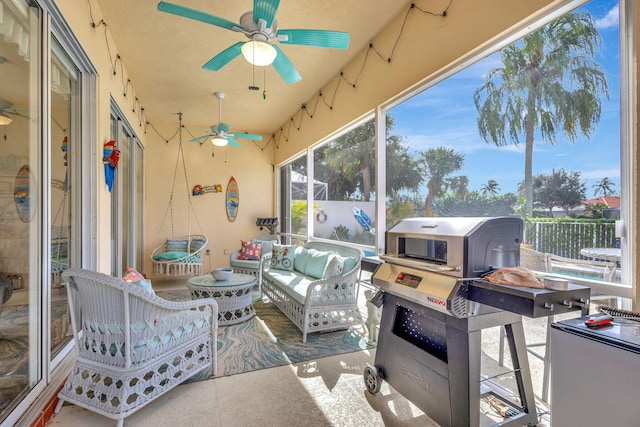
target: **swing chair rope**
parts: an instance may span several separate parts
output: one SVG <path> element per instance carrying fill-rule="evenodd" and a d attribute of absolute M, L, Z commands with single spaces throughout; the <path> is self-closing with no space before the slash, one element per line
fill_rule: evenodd
<path fill-rule="evenodd" d="M 182 113 L 179 113 L 179 128 L 177 132 L 179 138 L 178 153 L 176 159 L 168 206 L 163 217 L 154 245 L 154 247 L 158 245 L 165 221 L 168 213 L 170 215 L 171 227 L 171 234 L 172 238 L 176 238 L 175 233 L 173 207 L 173 202 L 179 163 L 182 162 L 183 171 L 189 208 L 187 214 L 187 232 L 189 237 L 188 248 L 187 250 L 190 251 L 191 243 L 191 211 L 193 211 L 194 216 L 203 235 L 204 235 L 204 230 L 201 224 L 193 206 L 189 187 L 188 186 L 188 181 L 186 164 L 183 149 L 182 131 L 183 127 L 182 122 Z"/>

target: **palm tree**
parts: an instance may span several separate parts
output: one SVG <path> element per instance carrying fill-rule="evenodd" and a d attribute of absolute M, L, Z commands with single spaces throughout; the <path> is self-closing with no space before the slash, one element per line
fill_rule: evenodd
<path fill-rule="evenodd" d="M 375 120 L 370 120 L 339 137 L 323 148 L 314 152 L 314 160 L 316 167 L 314 171 L 314 178 L 329 183 L 330 200 L 342 200 L 359 190 L 364 201 L 370 201 L 371 197 L 375 190 Z M 393 116 L 387 113 L 385 122 L 387 169 L 394 172 L 387 174 L 387 190 L 389 194 L 405 189 L 414 190 L 418 189 L 421 183 L 421 177 L 418 171 L 418 167 L 402 137 L 392 133 L 395 125 Z"/>
<path fill-rule="evenodd" d="M 482 185 L 481 190 L 482 194 L 485 195 L 489 194 L 492 195 L 496 195 L 498 191 L 500 188 L 496 180 L 490 179 L 488 182 Z"/>
<path fill-rule="evenodd" d="M 601 194 L 604 196 L 609 196 L 615 194 L 615 190 L 616 184 L 607 177 L 605 177 L 591 187 L 594 188 L 594 195 L 597 196 Z"/>
<path fill-rule="evenodd" d="M 482 86 L 474 94 L 474 101 L 479 114 L 477 120 L 480 136 L 486 141 L 502 147 L 511 143 L 520 144 L 523 133 L 525 142 L 524 193 L 527 209 L 531 210 L 533 205 L 532 160 L 535 135 L 539 134 L 543 141 L 552 145 L 556 142 L 556 133 L 562 131 L 571 142 L 575 142 L 579 132 L 586 137 L 590 137 L 600 118 L 601 110 L 600 96 L 608 97 L 608 89 L 605 75 L 594 56 L 601 40 L 589 13 L 575 12 L 563 16 L 502 50 L 501 55 L 502 65 L 489 71 Z"/>
<path fill-rule="evenodd" d="M 469 193 L 468 186 L 469 182 L 469 178 L 464 175 L 460 175 L 462 176 L 452 177 L 449 181 L 448 186 L 454 195 L 459 198 L 464 199 Z"/>
<path fill-rule="evenodd" d="M 437 147 L 428 149 L 420 153 L 427 181 L 427 197 L 425 203 L 425 207 L 423 212 L 425 216 L 435 216 L 432 206 L 434 199 L 445 194 L 449 185 L 448 176 L 462 167 L 464 160 L 464 155 L 458 154 L 452 149 L 444 147 Z"/>

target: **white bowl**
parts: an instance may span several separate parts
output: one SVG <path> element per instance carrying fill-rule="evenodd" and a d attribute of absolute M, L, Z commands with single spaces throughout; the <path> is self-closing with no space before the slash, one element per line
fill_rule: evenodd
<path fill-rule="evenodd" d="M 229 268 L 215 268 L 211 273 L 214 278 L 219 281 L 225 281 L 229 279 L 233 273 L 233 269 Z"/>

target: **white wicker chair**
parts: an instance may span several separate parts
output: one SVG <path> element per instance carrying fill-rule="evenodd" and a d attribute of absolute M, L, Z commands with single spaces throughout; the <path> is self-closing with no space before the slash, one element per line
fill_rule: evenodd
<path fill-rule="evenodd" d="M 600 276 L 605 282 L 614 282 L 616 273 L 617 266 L 615 262 L 578 259 L 562 257 L 558 255 L 551 254 L 547 254 L 548 272 L 554 272 L 562 274 L 583 274 L 591 277 L 596 276 Z"/>
<path fill-rule="evenodd" d="M 520 246 L 520 266 L 534 271 L 541 272 L 548 272 L 548 256 L 549 254 L 537 251 L 536 250 Z"/>
<path fill-rule="evenodd" d="M 67 269 L 61 275 L 66 281 L 73 331 L 80 332 L 74 336 L 77 355 L 77 361 L 58 396 L 60 400 L 56 408 L 58 413 L 64 400 L 118 421 L 118 427 L 122 426 L 125 418 L 140 409 L 153 400 L 194 375 L 208 368 L 215 376 L 217 364 L 217 302 L 212 299 L 178 302 L 167 301 L 135 285 L 107 275 L 83 269 Z"/>
<path fill-rule="evenodd" d="M 247 260 L 239 259 L 240 250 L 234 250 L 230 255 L 230 265 L 233 269 L 235 273 L 254 275 L 261 294 L 262 294 L 262 274 L 264 269 L 269 267 L 272 254 L 272 243 L 279 243 L 278 237 L 274 235 L 264 235 L 251 240 L 253 241 L 262 243 L 262 250 L 260 260 Z"/>

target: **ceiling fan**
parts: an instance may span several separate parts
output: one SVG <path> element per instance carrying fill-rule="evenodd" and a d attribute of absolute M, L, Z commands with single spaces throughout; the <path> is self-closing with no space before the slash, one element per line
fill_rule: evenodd
<path fill-rule="evenodd" d="M 279 29 L 275 16 L 279 6 L 280 0 L 254 0 L 254 10 L 244 13 L 240 18 L 240 24 L 212 15 L 189 8 L 166 2 L 160 2 L 157 7 L 159 11 L 165 12 L 217 26 L 244 34 L 251 40 L 247 42 L 239 42 L 224 50 L 203 65 L 205 69 L 217 71 L 241 54 L 252 64 L 263 66 L 272 64 L 281 77 L 289 84 L 299 81 L 302 77 L 287 57 L 274 41 L 284 44 L 291 44 L 339 49 L 347 49 L 349 42 L 349 34 L 344 32 L 308 29 Z"/>
<path fill-rule="evenodd" d="M 29 119 L 29 117 L 25 115 L 18 112 L 19 110 L 12 108 L 13 103 L 0 98 L 0 125 L 9 125 L 12 121 L 10 115 L 18 116 L 24 118 Z"/>
<path fill-rule="evenodd" d="M 262 141 L 262 136 L 244 133 L 239 133 L 229 132 L 231 126 L 222 122 L 221 119 L 222 100 L 226 95 L 222 92 L 214 92 L 214 95 L 219 99 L 219 117 L 218 124 L 211 126 L 211 131 L 206 135 L 192 139 L 190 142 L 200 142 L 208 138 L 212 138 L 211 141 L 215 146 L 225 146 L 228 144 L 233 147 L 240 147 L 241 144 L 234 138 L 241 138 L 259 141 Z"/>

